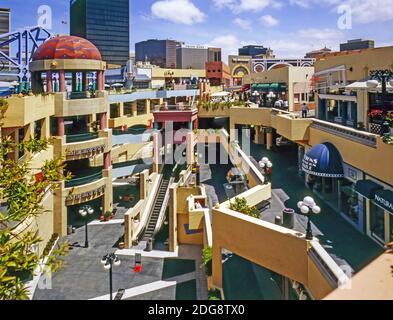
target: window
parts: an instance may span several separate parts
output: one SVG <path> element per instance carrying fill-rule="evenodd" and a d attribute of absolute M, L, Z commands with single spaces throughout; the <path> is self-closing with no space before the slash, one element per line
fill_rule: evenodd
<path fill-rule="evenodd" d="M 371 202 L 370 215 L 370 228 L 373 236 L 377 238 L 380 241 L 384 243 L 385 237 L 385 219 L 384 210 L 378 206 L 373 202 Z"/>
<path fill-rule="evenodd" d="M 360 214 L 359 197 L 355 189 L 355 184 L 347 180 L 342 183 L 340 190 L 341 198 L 340 202 L 340 206 L 341 212 L 351 219 L 354 223 L 359 224 Z"/>

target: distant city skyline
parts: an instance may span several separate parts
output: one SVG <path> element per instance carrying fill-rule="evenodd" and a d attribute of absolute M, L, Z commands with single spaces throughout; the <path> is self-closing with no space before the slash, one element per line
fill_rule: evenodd
<path fill-rule="evenodd" d="M 131 52 L 136 42 L 151 39 L 174 39 L 193 45 L 206 45 L 223 48 L 223 59 L 226 63 L 228 54 L 236 54 L 239 48 L 245 45 L 261 45 L 272 48 L 276 57 L 302 57 L 308 51 L 320 49 L 325 46 L 334 50 L 339 50 L 339 44 L 351 39 L 361 38 L 375 41 L 377 47 L 382 46 L 393 45 L 393 39 L 386 30 L 393 24 L 393 0 L 348 0 L 344 1 L 334 0 L 284 0 L 280 1 L 266 0 L 255 0 L 251 2 L 244 0 L 148 0 L 144 1 L 131 1 Z M 69 33 L 69 0 L 32 0 L 27 2 L 20 0 L 3 0 L 1 6 L 12 8 L 12 30 L 37 24 L 37 10 L 40 5 L 48 5 L 52 8 L 53 20 L 52 33 Z M 352 12 L 352 29 L 342 29 L 338 27 L 343 13 L 338 14 L 338 7 L 342 4 L 348 5 Z M 347 19 L 345 23 L 351 22 Z"/>

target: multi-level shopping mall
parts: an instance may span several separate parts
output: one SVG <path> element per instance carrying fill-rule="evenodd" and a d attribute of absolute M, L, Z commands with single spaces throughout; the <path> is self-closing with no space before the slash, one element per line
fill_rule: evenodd
<path fill-rule="evenodd" d="M 19 142 L 34 138 L 51 140 L 50 149 L 37 154 L 27 154 L 17 149 L 9 156 L 15 161 L 31 160 L 29 164 L 35 177 L 42 177 L 41 169 L 47 159 L 61 158 L 73 179 L 62 183 L 54 192 L 48 191 L 43 203 L 44 213 L 15 227 L 15 235 L 36 229 L 42 241 L 35 249 L 41 255 L 54 234 L 72 246 L 65 268 L 53 277 L 53 290 L 41 290 L 38 285 L 40 275 L 29 282 L 33 299 L 109 299 L 106 284 L 93 266 L 111 249 L 124 263 L 117 272 L 113 293 L 124 287 L 123 299 L 207 299 L 209 292 L 215 292 L 223 299 L 393 299 L 392 256 L 384 247 L 393 241 L 393 129 L 393 77 L 391 73 L 393 46 L 336 53 L 323 53 L 306 65 L 297 65 L 281 59 L 271 69 L 257 70 L 244 77 L 243 86 L 235 90 L 213 85 L 206 80 L 206 72 L 201 70 L 196 85 L 171 83 L 175 76 L 190 78 L 186 70 L 167 69 L 161 72 L 170 84 L 162 89 L 146 89 L 126 90 L 106 83 L 106 64 L 97 48 L 87 40 L 72 36 L 57 36 L 49 39 L 36 50 L 30 63 L 31 90 L 7 96 L 8 108 L 2 120 L 1 136 Z M 211 262 L 201 269 L 203 248 L 204 254 L 211 250 Z M 143 265 L 143 271 L 139 274 L 128 267 L 135 263 Z M 279 108 L 276 103 L 279 98 L 288 101 L 288 108 Z M 245 208 L 252 209 L 253 217 L 245 213 Z M 243 198 L 247 204 L 236 205 Z"/>

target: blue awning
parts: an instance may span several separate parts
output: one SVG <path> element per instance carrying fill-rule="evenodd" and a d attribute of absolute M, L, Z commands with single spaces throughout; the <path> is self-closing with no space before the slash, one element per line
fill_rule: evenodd
<path fill-rule="evenodd" d="M 389 190 L 380 190 L 375 193 L 373 200 L 375 204 L 376 204 L 385 210 L 393 214 L 393 192 Z"/>
<path fill-rule="evenodd" d="M 344 176 L 343 161 L 341 155 L 334 145 L 330 143 L 325 143 L 323 144 L 317 145 L 307 152 L 303 159 L 302 166 L 303 171 L 309 174 L 316 176 L 331 178 L 343 178 Z"/>
<path fill-rule="evenodd" d="M 361 180 L 356 183 L 356 187 L 355 188 L 356 192 L 369 199 L 374 199 L 375 193 L 379 190 L 383 189 L 383 187 L 373 181 L 369 180 Z"/>

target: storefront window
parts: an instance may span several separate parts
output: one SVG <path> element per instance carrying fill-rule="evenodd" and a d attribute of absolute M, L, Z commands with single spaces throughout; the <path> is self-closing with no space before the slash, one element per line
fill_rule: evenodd
<path fill-rule="evenodd" d="M 381 242 L 385 242 L 385 223 L 384 210 L 372 202 L 371 205 L 370 217 L 371 223 L 371 231 L 373 235 L 374 236 L 378 238 Z"/>
<path fill-rule="evenodd" d="M 393 242 L 393 214 L 390 214 L 390 241 Z"/>
<path fill-rule="evenodd" d="M 355 189 L 355 184 L 347 180 L 342 182 L 340 195 L 341 193 L 340 206 L 341 212 L 351 219 L 354 223 L 358 224 L 360 219 L 359 214 L 360 209 L 359 206 L 359 197 Z"/>

